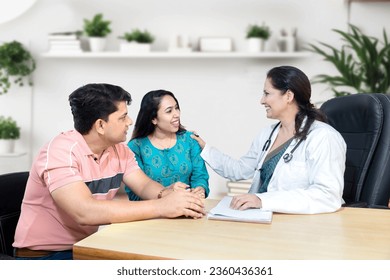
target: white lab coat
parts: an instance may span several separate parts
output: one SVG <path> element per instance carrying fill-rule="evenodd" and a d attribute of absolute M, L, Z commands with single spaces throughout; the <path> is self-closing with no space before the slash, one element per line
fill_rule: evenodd
<path fill-rule="evenodd" d="M 292 160 L 286 164 L 282 157 L 276 166 L 272 177 L 269 183 L 267 192 L 255 194 L 262 200 L 262 209 L 276 212 L 302 214 L 309 214 L 333 212 L 339 209 L 344 202 L 342 198 L 344 183 L 344 176 L 346 156 L 346 144 L 340 133 L 326 123 L 315 121 L 312 125 L 306 140 L 304 140 L 294 152 Z M 201 154 L 202 157 L 213 170 L 220 175 L 231 180 L 253 179 L 252 188 L 257 188 L 260 178 L 260 171 L 266 152 L 262 152 L 264 144 L 268 139 L 275 124 L 262 130 L 254 140 L 247 154 L 237 160 L 206 144 Z M 293 140 L 287 149 L 286 153 L 292 150 L 298 141 Z M 272 137 L 270 147 L 273 145 L 280 127 L 278 127 Z"/>

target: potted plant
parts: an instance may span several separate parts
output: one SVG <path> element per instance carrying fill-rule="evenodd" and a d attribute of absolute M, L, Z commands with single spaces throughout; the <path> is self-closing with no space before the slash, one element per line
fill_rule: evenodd
<path fill-rule="evenodd" d="M 123 40 L 120 45 L 120 51 L 123 52 L 149 52 L 151 49 L 151 45 L 154 41 L 154 36 L 146 30 L 142 31 L 138 29 L 135 29 L 131 32 L 127 32 L 123 34 L 125 35 L 118 37 Z"/>
<path fill-rule="evenodd" d="M 36 68 L 36 64 L 34 59 L 31 54 L 20 42 L 16 41 L 7 42 L 0 45 L 0 95 L 7 93 L 11 86 L 11 82 L 12 76 L 14 79 L 14 83 L 20 85 L 18 86 L 23 86 L 25 77 L 29 76 Z M 32 81 L 29 79 L 28 83 L 31 85 Z"/>
<path fill-rule="evenodd" d="M 12 153 L 14 152 L 14 148 L 15 140 L 20 138 L 20 127 L 18 127 L 17 122 L 10 117 L 8 117 L 0 116 L 0 154 L 7 153 Z"/>
<path fill-rule="evenodd" d="M 105 48 L 106 40 L 106 36 L 111 33 L 111 31 L 110 27 L 111 21 L 105 20 L 103 19 L 103 15 L 100 13 L 94 16 L 91 20 L 87 19 L 84 19 L 84 31 L 87 36 L 88 36 L 89 40 L 90 48 L 92 52 L 99 52 L 104 50 Z"/>
<path fill-rule="evenodd" d="M 357 27 L 353 25 L 349 25 L 350 29 L 348 33 L 334 28 L 333 31 L 341 35 L 341 40 L 344 42 L 340 48 L 321 42 L 318 42 L 322 47 L 313 44 L 309 44 L 309 50 L 321 55 L 325 60 L 333 64 L 338 71 L 338 75 L 321 74 L 314 77 L 313 82 L 328 84 L 336 96 L 350 95 L 352 93 L 390 93 L 390 43 L 384 29 L 383 32 L 383 41 L 371 36 L 367 36 Z"/>
<path fill-rule="evenodd" d="M 248 50 L 251 52 L 255 52 L 264 51 L 265 47 L 265 43 L 269 38 L 271 36 L 271 32 L 269 27 L 263 23 L 261 26 L 257 25 L 258 24 L 249 25 L 247 29 L 246 37 L 248 42 Z"/>

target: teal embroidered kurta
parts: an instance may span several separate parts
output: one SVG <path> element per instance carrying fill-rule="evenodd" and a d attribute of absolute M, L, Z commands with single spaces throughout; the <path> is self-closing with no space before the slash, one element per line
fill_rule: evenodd
<path fill-rule="evenodd" d="M 206 196 L 209 194 L 209 186 L 208 181 L 209 177 L 204 160 L 200 157 L 201 149 L 197 141 L 191 138 L 191 132 L 176 133 L 177 139 L 176 144 L 172 147 L 168 149 L 160 149 L 154 146 L 150 141 L 148 137 L 135 139 L 131 140 L 128 144 L 129 147 L 134 153 L 139 166 L 145 173 L 148 176 L 152 179 L 167 187 L 174 183 L 179 181 L 188 184 L 191 188 L 200 187 L 204 187 Z M 141 200 L 138 196 L 132 192 L 130 188 L 126 186 L 125 188 L 130 200 Z"/>

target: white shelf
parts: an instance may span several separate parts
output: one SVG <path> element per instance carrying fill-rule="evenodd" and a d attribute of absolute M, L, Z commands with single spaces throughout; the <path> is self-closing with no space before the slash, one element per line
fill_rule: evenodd
<path fill-rule="evenodd" d="M 19 157 L 23 156 L 27 154 L 27 152 L 16 152 L 12 153 L 0 153 L 0 158 L 7 157 Z"/>
<path fill-rule="evenodd" d="M 269 59 L 282 58 L 303 58 L 308 57 L 312 54 L 309 52 L 262 52 L 258 53 L 240 52 L 182 52 L 184 53 L 176 52 L 160 52 L 138 53 L 107 52 L 100 52 L 92 53 L 94 52 L 71 53 L 52 53 L 48 52 L 42 54 L 43 57 L 50 58 L 119 58 L 128 58 L 135 59 L 140 58 L 144 59 L 153 58 L 242 58 L 240 59 L 247 58 Z"/>

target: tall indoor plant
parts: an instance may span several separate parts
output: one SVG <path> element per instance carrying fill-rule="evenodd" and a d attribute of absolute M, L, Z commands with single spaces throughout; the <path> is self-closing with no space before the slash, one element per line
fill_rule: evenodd
<path fill-rule="evenodd" d="M 346 32 L 334 28 L 333 31 L 339 34 L 343 42 L 342 46 L 338 48 L 323 42 L 319 42 L 320 46 L 313 44 L 309 44 L 309 50 L 321 55 L 325 60 L 333 64 L 338 71 L 338 75 L 321 74 L 316 76 L 312 82 L 328 84 L 336 96 L 348 95 L 352 93 L 390 93 L 390 44 L 385 30 L 383 30 L 383 42 L 377 38 L 365 35 L 359 28 L 353 25 L 349 25 L 350 29 Z"/>
<path fill-rule="evenodd" d="M 36 68 L 36 64 L 35 60 L 29 51 L 20 42 L 16 41 L 10 41 L 12 42 L 7 42 L 0 45 L 0 95 L 7 93 L 10 88 L 12 83 L 12 78 L 14 83 L 19 85 L 23 87 L 25 78 L 30 78 L 30 76 L 35 69 Z M 31 79 L 28 79 L 28 83 L 31 85 L 32 83 Z"/>
<path fill-rule="evenodd" d="M 84 33 L 88 36 L 89 40 L 90 48 L 92 52 L 99 52 L 105 50 L 106 40 L 106 36 L 112 32 L 110 27 L 111 21 L 103 19 L 103 14 L 97 13 L 91 20 L 87 19 L 84 19 Z"/>

